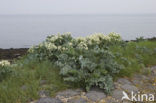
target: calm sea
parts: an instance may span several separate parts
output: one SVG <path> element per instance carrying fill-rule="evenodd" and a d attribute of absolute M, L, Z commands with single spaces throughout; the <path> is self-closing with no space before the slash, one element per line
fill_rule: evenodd
<path fill-rule="evenodd" d="M 137 37 L 143 36 L 147 38 L 156 36 L 156 15 L 17 15 L 19 16 L 11 15 L 1 15 L 0 18 L 0 48 L 22 48 L 29 47 L 33 45 L 37 44 L 42 41 L 46 38 L 46 36 L 58 33 L 70 32 L 72 33 L 74 37 L 90 35 L 90 34 L 100 32 L 106 34 L 110 33 L 111 32 L 115 32 L 120 33 L 123 38 L 123 39 L 128 40 L 134 39 Z"/>

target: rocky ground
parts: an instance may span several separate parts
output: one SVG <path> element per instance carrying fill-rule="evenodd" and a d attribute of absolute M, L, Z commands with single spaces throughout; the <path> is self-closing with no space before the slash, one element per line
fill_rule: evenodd
<path fill-rule="evenodd" d="M 135 75 L 131 78 L 120 78 L 115 82 L 114 83 L 115 88 L 110 96 L 106 95 L 102 90 L 95 88 L 88 92 L 85 92 L 81 89 L 72 90 L 70 89 L 63 91 L 57 93 L 55 97 L 49 97 L 49 95 L 48 91 L 43 91 L 45 90 L 39 91 L 40 99 L 29 103 L 156 103 L 156 65 L 155 67 L 149 68 L 150 73 L 149 74 L 145 72 L 144 74 L 137 74 Z M 146 93 L 147 94 L 154 94 L 155 96 L 155 101 L 153 102 L 144 102 L 147 100 L 145 100 L 142 102 L 134 102 L 127 100 L 120 101 L 123 96 L 123 91 L 125 91 L 129 96 L 131 99 L 131 91 L 133 91 L 138 94 L 141 95 Z M 146 99 L 145 97 L 144 99 Z"/>
<path fill-rule="evenodd" d="M 20 48 L 18 49 L 0 49 L 0 60 L 12 60 L 21 56 L 25 55 L 27 53 L 28 49 L 29 48 Z"/>

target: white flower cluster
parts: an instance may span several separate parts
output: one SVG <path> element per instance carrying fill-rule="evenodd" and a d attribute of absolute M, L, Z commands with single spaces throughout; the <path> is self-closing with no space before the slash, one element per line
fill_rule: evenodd
<path fill-rule="evenodd" d="M 28 52 L 31 53 L 33 53 L 36 47 L 37 46 L 31 46 L 33 47 L 29 48 Z"/>
<path fill-rule="evenodd" d="M 59 33 L 58 35 L 52 35 L 51 37 L 47 38 L 48 41 L 53 43 L 57 40 L 60 39 L 61 41 L 62 37 Z"/>
<path fill-rule="evenodd" d="M 52 50 L 52 51 L 57 49 L 57 46 L 53 43 L 51 43 L 45 42 L 44 45 L 46 48 L 46 49 L 51 50 Z"/>
<path fill-rule="evenodd" d="M 62 35 L 58 33 L 57 35 L 52 35 L 47 38 L 47 41 L 54 43 L 55 42 L 58 40 L 62 40 L 64 36 L 65 37 L 70 37 L 71 35 L 71 33 L 66 33 L 62 34 Z"/>
<path fill-rule="evenodd" d="M 2 60 L 1 62 L 0 60 L 0 66 L 10 66 L 10 62 L 6 60 Z"/>
<path fill-rule="evenodd" d="M 82 37 L 78 37 L 77 36 L 76 41 L 81 42 L 86 42 L 86 38 Z"/>
<path fill-rule="evenodd" d="M 77 47 L 80 49 L 83 49 L 88 50 L 88 47 L 86 43 L 84 42 L 80 42 Z"/>
<path fill-rule="evenodd" d="M 119 41 L 123 40 L 122 39 L 120 35 L 116 33 L 113 32 L 108 35 L 111 39 L 113 39 Z"/>
<path fill-rule="evenodd" d="M 116 33 L 111 33 L 107 35 L 105 35 L 101 33 L 96 33 L 92 35 L 86 37 L 72 38 L 71 34 L 70 33 L 66 33 L 62 35 L 61 34 L 53 35 L 47 37 L 46 42 L 45 40 L 42 44 L 41 42 L 38 46 L 35 46 L 29 49 L 29 52 L 32 53 L 34 52 L 36 48 L 40 48 L 39 49 L 44 47 L 46 49 L 50 51 L 54 51 L 56 50 L 63 51 L 68 49 L 69 48 L 74 47 L 72 46 L 77 45 L 77 48 L 84 49 L 88 50 L 88 46 L 96 44 L 101 44 L 99 43 L 107 42 L 120 41 L 121 39 L 120 35 Z"/>
<path fill-rule="evenodd" d="M 87 41 L 91 41 L 95 43 L 100 44 L 103 38 L 104 40 L 106 36 L 105 35 L 100 33 L 96 33 L 96 34 L 91 35 L 87 37 Z"/>
<path fill-rule="evenodd" d="M 68 43 L 69 46 L 73 46 L 73 43 L 71 42 Z"/>
<path fill-rule="evenodd" d="M 122 40 L 120 35 L 116 33 L 112 32 L 114 33 L 111 33 L 107 35 L 105 35 L 101 33 L 96 33 L 85 38 L 88 40 L 86 40 L 89 44 L 90 41 L 94 42 L 98 44 L 102 42 L 103 40 L 106 41 L 110 42 L 111 40 L 113 43 L 113 40 L 117 41 L 121 41 Z"/>

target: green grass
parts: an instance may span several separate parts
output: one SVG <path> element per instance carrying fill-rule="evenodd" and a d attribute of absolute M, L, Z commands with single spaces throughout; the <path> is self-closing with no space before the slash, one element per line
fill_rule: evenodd
<path fill-rule="evenodd" d="M 124 65 L 124 69 L 120 71 L 120 73 L 118 75 L 119 77 L 124 76 L 131 76 L 135 73 L 137 73 L 141 72 L 142 69 L 146 67 L 150 67 L 154 65 L 156 65 L 156 41 L 142 41 L 140 42 L 129 42 L 128 41 L 127 46 L 124 47 L 120 46 L 113 46 L 109 49 L 114 52 L 112 53 L 118 54 L 118 57 L 116 59 L 117 62 Z"/>
<path fill-rule="evenodd" d="M 68 85 L 64 83 L 62 79 L 59 75 L 59 71 L 57 67 L 55 67 L 48 61 L 40 62 L 36 60 L 27 60 L 23 59 L 19 61 L 17 63 L 23 63 L 23 65 L 16 66 L 12 68 L 14 70 L 14 74 L 10 77 L 9 77 L 0 83 L 0 103 L 26 103 L 29 101 L 39 98 L 38 91 L 43 90 L 49 90 L 50 92 L 50 96 L 54 96 L 57 91 L 63 90 L 69 87 Z M 48 82 L 44 85 L 40 85 L 40 80 L 45 80 Z M 26 89 L 21 89 L 22 85 L 26 87 Z"/>

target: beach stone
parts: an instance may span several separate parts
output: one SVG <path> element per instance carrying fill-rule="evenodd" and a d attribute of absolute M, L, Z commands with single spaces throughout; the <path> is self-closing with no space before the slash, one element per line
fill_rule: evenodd
<path fill-rule="evenodd" d="M 88 103 L 86 102 L 88 101 L 83 98 L 77 98 L 73 99 L 68 100 L 68 102 L 66 103 Z"/>
<path fill-rule="evenodd" d="M 106 98 L 106 96 L 104 92 L 99 90 L 92 90 L 86 93 L 87 98 L 95 102 L 100 100 Z"/>
<path fill-rule="evenodd" d="M 74 96 L 79 95 L 81 94 L 82 90 L 78 89 L 76 90 L 67 89 L 69 90 L 67 90 L 60 92 L 57 93 L 56 98 L 58 96 L 62 96 L 67 98 L 70 97 Z"/>
<path fill-rule="evenodd" d="M 121 88 L 130 93 L 133 91 L 133 92 L 137 92 L 138 90 L 138 88 L 132 85 L 126 84 L 125 84 L 121 86 Z"/>
<path fill-rule="evenodd" d="M 45 98 L 41 98 L 35 103 L 63 103 L 63 102 L 59 100 L 54 98 L 44 97 Z"/>
<path fill-rule="evenodd" d="M 46 90 L 40 90 L 42 91 L 38 91 L 40 92 L 38 93 L 40 97 L 48 97 L 50 94 L 50 92 Z"/>
<path fill-rule="evenodd" d="M 126 84 L 131 84 L 129 85 L 133 84 L 128 80 L 124 78 L 121 78 L 117 80 L 118 83 L 123 85 Z"/>
<path fill-rule="evenodd" d="M 112 97 L 116 99 L 117 100 L 121 101 L 122 97 L 123 97 L 123 93 L 122 92 L 124 91 L 117 89 L 115 89 L 112 93 Z"/>

